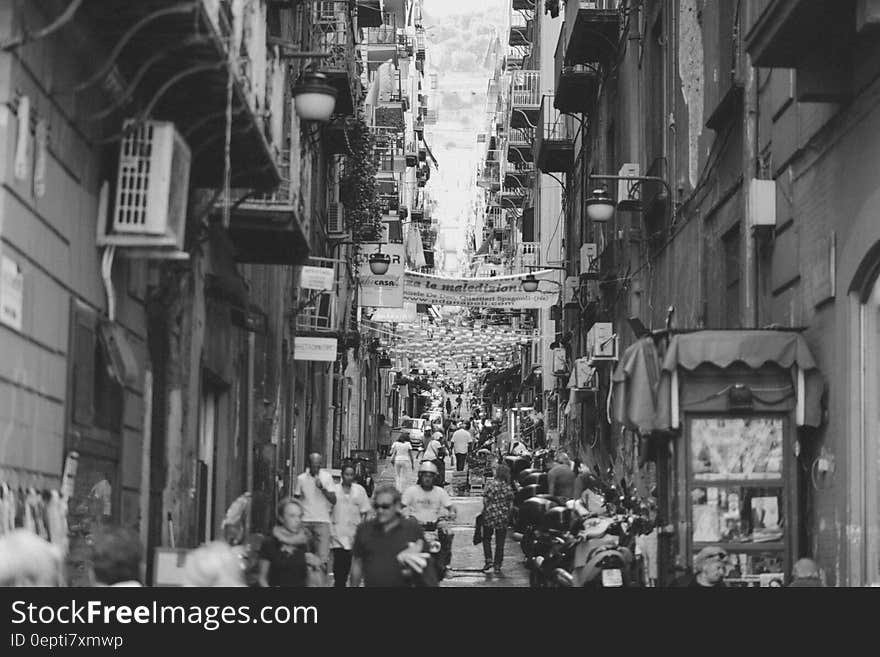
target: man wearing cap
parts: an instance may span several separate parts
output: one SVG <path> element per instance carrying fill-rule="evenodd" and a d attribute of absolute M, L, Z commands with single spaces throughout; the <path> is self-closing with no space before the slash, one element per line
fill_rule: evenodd
<path fill-rule="evenodd" d="M 677 587 L 698 588 L 723 588 L 726 568 L 725 561 L 727 557 L 726 551 L 719 547 L 704 547 L 697 555 L 694 561 L 696 573 L 686 575 L 678 579 L 673 585 Z"/>

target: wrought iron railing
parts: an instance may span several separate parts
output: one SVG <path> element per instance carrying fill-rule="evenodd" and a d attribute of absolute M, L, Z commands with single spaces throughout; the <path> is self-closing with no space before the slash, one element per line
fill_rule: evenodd
<path fill-rule="evenodd" d="M 542 139 L 545 141 L 567 141 L 570 139 L 563 115 L 553 106 L 554 98 L 554 94 L 548 94 L 543 97 L 542 101 L 540 117 L 540 128 L 542 132 Z"/>

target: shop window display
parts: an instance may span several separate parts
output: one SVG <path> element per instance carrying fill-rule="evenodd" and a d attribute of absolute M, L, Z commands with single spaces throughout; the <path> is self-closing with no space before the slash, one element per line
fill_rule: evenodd
<path fill-rule="evenodd" d="M 691 417 L 690 424 L 690 460 L 692 471 L 689 499 L 692 543 L 694 554 L 707 545 L 721 545 L 728 553 L 728 579 L 744 586 L 773 586 L 784 569 L 787 520 L 783 462 L 784 426 L 782 418 L 762 416 L 734 417 Z"/>

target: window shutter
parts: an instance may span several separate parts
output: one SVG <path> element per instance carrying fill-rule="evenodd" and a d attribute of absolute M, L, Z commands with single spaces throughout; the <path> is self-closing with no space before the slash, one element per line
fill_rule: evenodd
<path fill-rule="evenodd" d="M 73 422 L 80 425 L 92 425 L 94 418 L 95 353 L 96 347 L 96 318 L 94 313 L 87 309 L 80 307 L 74 302 L 72 313 L 71 329 L 72 333 L 70 361 L 72 369 L 70 400 Z"/>

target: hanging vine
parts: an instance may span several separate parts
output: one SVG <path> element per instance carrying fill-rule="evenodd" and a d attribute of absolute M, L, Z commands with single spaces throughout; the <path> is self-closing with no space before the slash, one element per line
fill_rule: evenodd
<path fill-rule="evenodd" d="M 374 157 L 374 137 L 361 112 L 356 120 L 350 122 L 346 134 L 349 151 L 345 160 L 340 190 L 340 199 L 346 210 L 347 223 L 352 232 L 352 239 L 356 242 L 376 241 L 380 238 L 382 226 L 382 212 L 378 197 L 378 187 L 376 177 L 378 167 Z"/>

